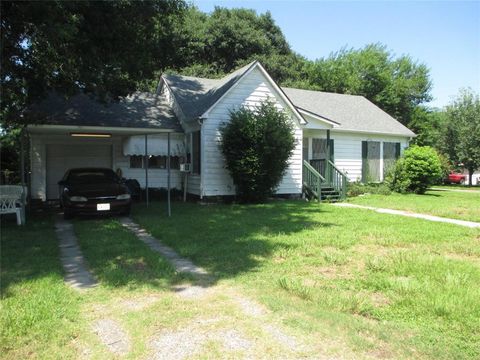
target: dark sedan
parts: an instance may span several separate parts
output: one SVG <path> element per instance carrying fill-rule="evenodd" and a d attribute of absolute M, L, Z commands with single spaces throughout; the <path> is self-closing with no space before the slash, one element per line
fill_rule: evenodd
<path fill-rule="evenodd" d="M 111 213 L 125 215 L 130 214 L 131 204 L 131 196 L 128 189 L 122 181 L 113 170 L 105 168 L 75 168 L 67 171 L 61 181 L 59 181 L 60 191 L 60 202 L 63 209 L 65 218 L 69 218 L 79 214 L 91 215 Z"/>

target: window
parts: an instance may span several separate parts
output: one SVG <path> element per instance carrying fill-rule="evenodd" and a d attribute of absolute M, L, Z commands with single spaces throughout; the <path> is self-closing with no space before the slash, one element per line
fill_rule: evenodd
<path fill-rule="evenodd" d="M 165 156 L 150 156 L 149 159 L 148 164 L 149 168 L 155 169 L 155 168 L 159 169 L 163 169 L 166 168 L 166 161 L 167 157 Z"/>
<path fill-rule="evenodd" d="M 372 182 L 376 182 L 380 181 L 380 141 L 362 141 L 362 182 L 365 183 Z"/>
<path fill-rule="evenodd" d="M 193 173 L 198 174 L 200 174 L 201 170 L 201 158 L 200 154 L 201 150 L 201 146 L 200 142 L 201 140 L 200 131 L 197 131 L 192 133 L 192 167 Z"/>
<path fill-rule="evenodd" d="M 384 163 L 383 172 L 384 177 L 392 167 L 400 156 L 400 143 L 388 142 L 384 142 L 383 145 L 383 165 Z"/>
<path fill-rule="evenodd" d="M 152 169 L 167 169 L 167 156 L 149 156 L 148 161 L 148 167 Z M 143 156 L 135 155 L 130 157 L 130 168 L 144 168 Z M 180 167 L 180 158 L 177 156 L 170 156 L 170 168 L 173 170 L 178 170 Z"/>
<path fill-rule="evenodd" d="M 143 166 L 143 156 L 135 155 L 131 156 L 130 157 L 130 168 L 142 168 Z"/>

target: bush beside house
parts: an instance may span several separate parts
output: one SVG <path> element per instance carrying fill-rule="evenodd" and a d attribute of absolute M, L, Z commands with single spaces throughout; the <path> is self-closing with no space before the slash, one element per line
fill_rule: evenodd
<path fill-rule="evenodd" d="M 221 150 L 225 158 L 226 164 L 235 185 L 238 198 L 244 202 L 262 202 L 272 195 L 279 184 L 288 166 L 288 160 L 292 155 L 295 145 L 295 138 L 293 132 L 293 126 L 290 118 L 283 110 L 279 110 L 273 103 L 266 101 L 254 110 L 243 108 L 231 112 L 231 120 L 221 129 L 222 137 Z"/>
<path fill-rule="evenodd" d="M 441 159 L 436 150 L 428 146 L 413 146 L 406 150 L 402 158 L 397 161 L 394 168 L 388 176 L 386 180 L 392 190 L 400 193 L 411 192 L 419 194 L 425 193 L 428 187 L 440 181 L 444 172 Z"/>

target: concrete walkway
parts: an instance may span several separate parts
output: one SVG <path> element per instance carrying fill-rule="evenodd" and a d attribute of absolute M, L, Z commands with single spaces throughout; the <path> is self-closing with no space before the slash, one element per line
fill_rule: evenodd
<path fill-rule="evenodd" d="M 454 192 L 469 193 L 480 194 L 480 190 L 472 189 L 455 189 L 437 188 L 430 188 L 427 190 L 432 191 L 439 191 Z"/>
<path fill-rule="evenodd" d="M 77 239 L 73 231 L 73 226 L 70 222 L 63 220 L 59 214 L 55 220 L 55 227 L 61 253 L 61 259 L 65 272 L 65 282 L 74 288 L 79 290 L 91 288 L 97 285 L 96 281 L 92 275 L 87 269 L 84 259 L 78 244 Z"/>
<path fill-rule="evenodd" d="M 454 219 L 446 218 L 430 215 L 408 212 L 408 211 L 379 208 L 359 205 L 347 203 L 335 203 L 334 206 L 355 208 L 371 210 L 381 213 L 410 217 L 417 218 L 437 222 L 449 223 L 457 225 L 462 226 L 473 228 L 480 228 L 480 223 L 476 222 L 467 221 Z"/>
<path fill-rule="evenodd" d="M 163 255 L 174 267 L 176 271 L 191 274 L 198 278 L 204 279 L 208 276 L 208 272 L 204 269 L 195 265 L 189 260 L 181 257 L 171 248 L 163 244 L 144 229 L 143 229 L 129 218 L 121 218 L 119 220 L 123 226 L 133 232 L 136 236 L 153 250 Z"/>

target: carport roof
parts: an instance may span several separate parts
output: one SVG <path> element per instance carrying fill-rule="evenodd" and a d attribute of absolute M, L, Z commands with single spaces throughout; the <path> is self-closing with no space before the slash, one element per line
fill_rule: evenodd
<path fill-rule="evenodd" d="M 46 99 L 31 107 L 27 113 L 29 118 L 35 118 L 35 124 L 45 125 L 119 128 L 128 129 L 128 128 L 184 132 L 169 104 L 157 94 L 143 92 L 137 92 L 129 96 L 122 98 L 117 102 L 103 103 L 86 94 L 80 94 L 67 98 L 54 93 L 49 94 Z"/>

